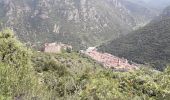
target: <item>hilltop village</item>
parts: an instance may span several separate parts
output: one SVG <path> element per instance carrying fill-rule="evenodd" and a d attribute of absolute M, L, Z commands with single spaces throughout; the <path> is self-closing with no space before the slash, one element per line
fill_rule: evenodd
<path fill-rule="evenodd" d="M 96 48 L 94 47 L 89 47 L 88 49 L 84 51 L 85 50 L 81 50 L 80 53 L 84 54 L 90 57 L 94 60 L 101 64 L 106 68 L 110 68 L 116 70 L 122 71 L 126 71 L 138 69 L 137 64 L 130 64 L 128 60 L 126 59 L 117 57 L 108 53 L 104 53 L 98 52 Z M 65 44 L 61 43 L 46 43 L 44 46 L 43 52 L 50 53 L 61 53 L 63 49 L 64 50 L 69 50 L 69 51 L 71 50 L 72 52 L 73 47 L 70 45 Z"/>

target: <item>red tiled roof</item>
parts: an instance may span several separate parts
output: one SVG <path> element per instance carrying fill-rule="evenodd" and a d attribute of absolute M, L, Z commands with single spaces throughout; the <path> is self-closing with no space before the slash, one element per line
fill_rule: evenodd
<path fill-rule="evenodd" d="M 95 48 L 94 50 L 89 50 L 84 53 L 89 56 L 93 59 L 101 63 L 106 67 L 110 68 L 125 69 L 127 70 L 136 69 L 137 67 L 133 65 L 129 64 L 127 59 L 120 58 L 112 55 L 108 53 L 102 53 L 98 52 Z"/>

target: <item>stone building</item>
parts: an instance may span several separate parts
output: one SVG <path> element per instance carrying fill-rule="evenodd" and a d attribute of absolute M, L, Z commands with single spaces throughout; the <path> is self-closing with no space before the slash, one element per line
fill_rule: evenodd
<path fill-rule="evenodd" d="M 72 50 L 72 46 L 70 45 L 59 43 L 45 43 L 44 50 L 42 51 L 49 53 L 61 53 L 63 49 L 64 50 L 69 50 L 67 49 Z"/>

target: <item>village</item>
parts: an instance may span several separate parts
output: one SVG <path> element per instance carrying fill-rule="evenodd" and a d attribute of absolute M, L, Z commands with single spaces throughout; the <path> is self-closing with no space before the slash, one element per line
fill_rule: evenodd
<path fill-rule="evenodd" d="M 89 56 L 93 59 L 102 64 L 104 67 L 109 68 L 116 70 L 122 71 L 126 71 L 138 69 L 137 64 L 133 63 L 134 64 L 130 64 L 127 59 L 117 57 L 108 53 L 104 53 L 98 52 L 96 48 L 94 47 L 90 47 L 84 52 L 83 53 Z"/>
<path fill-rule="evenodd" d="M 139 68 L 138 67 L 137 64 L 133 63 L 131 65 L 127 59 L 117 57 L 108 53 L 104 53 L 98 52 L 96 48 L 94 47 L 89 47 L 88 49 L 84 51 L 85 50 L 81 50 L 80 53 L 83 54 L 84 54 L 90 57 L 97 62 L 101 64 L 106 68 L 109 68 L 114 70 L 123 71 L 135 70 Z M 61 43 L 45 43 L 44 47 L 43 52 L 50 53 L 61 53 L 63 49 L 64 50 L 69 50 L 69 51 L 71 50 L 72 52 L 73 47 L 70 45 L 65 44 Z"/>

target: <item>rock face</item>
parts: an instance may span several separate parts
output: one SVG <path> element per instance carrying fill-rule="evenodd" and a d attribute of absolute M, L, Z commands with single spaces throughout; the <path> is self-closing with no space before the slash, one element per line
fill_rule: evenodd
<path fill-rule="evenodd" d="M 136 5 L 125 0 L 0 0 L 0 23 L 4 23 L 1 25 L 4 27 L 9 27 L 13 29 L 17 34 L 19 38 L 25 42 L 27 42 L 38 45 L 42 44 L 46 42 L 61 42 L 73 45 L 77 49 L 83 48 L 87 46 L 93 46 L 107 41 L 111 39 L 114 39 L 118 37 L 123 34 L 125 34 L 130 31 L 134 27 L 142 23 L 149 21 L 155 14 L 150 10 L 145 7 Z M 136 8 L 141 8 L 139 9 Z"/>

